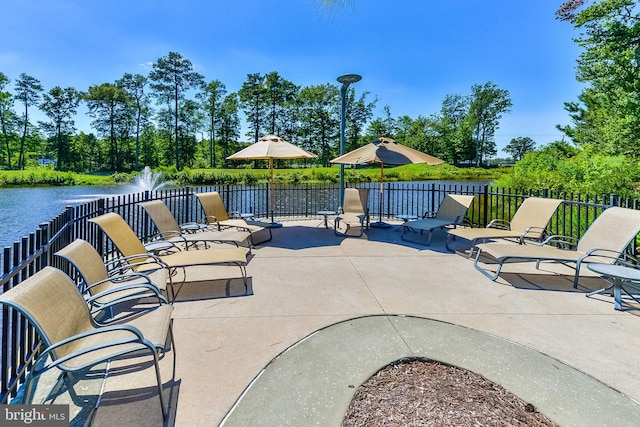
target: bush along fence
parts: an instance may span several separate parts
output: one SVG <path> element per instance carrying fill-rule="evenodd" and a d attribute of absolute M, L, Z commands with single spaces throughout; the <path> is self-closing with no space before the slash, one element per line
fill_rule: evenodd
<path fill-rule="evenodd" d="M 201 220 L 203 214 L 195 193 L 219 191 L 229 213 L 252 213 L 257 217 L 268 217 L 272 214 L 280 220 L 310 218 L 318 218 L 318 211 L 339 210 L 339 186 L 303 184 L 291 186 L 275 186 L 272 201 L 271 190 L 267 185 L 255 186 L 240 186 L 232 185 L 189 187 L 159 191 L 149 191 L 106 198 L 68 207 L 56 217 L 40 225 L 38 229 L 0 251 L 0 294 L 17 285 L 49 264 L 62 269 L 74 278 L 74 272 L 52 254 L 78 238 L 85 239 L 107 258 L 114 256 L 114 250 L 97 228 L 87 220 L 108 212 L 118 213 L 127 221 L 142 240 L 154 233 L 153 226 L 139 205 L 140 201 L 163 200 L 180 223 Z M 579 238 L 595 218 L 607 207 L 618 206 L 638 209 L 638 200 L 620 199 L 616 195 L 596 196 L 540 190 L 516 191 L 492 187 L 486 185 L 427 183 L 366 183 L 358 186 L 370 188 L 370 216 L 391 219 L 398 215 L 411 215 L 420 216 L 436 210 L 446 193 L 476 195 L 468 214 L 468 220 L 475 226 L 483 227 L 494 218 L 509 220 L 525 198 L 532 196 L 556 198 L 564 200 L 549 223 L 549 233 Z M 40 339 L 31 325 L 14 310 L 3 307 L 0 313 L 0 345 L 2 349 L 0 376 L 0 403 L 11 402 L 42 348 Z M 630 250 L 635 251 L 635 243 Z"/>

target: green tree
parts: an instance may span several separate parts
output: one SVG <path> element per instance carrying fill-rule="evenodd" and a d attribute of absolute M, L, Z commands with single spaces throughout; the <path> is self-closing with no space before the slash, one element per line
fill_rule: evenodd
<path fill-rule="evenodd" d="M 70 137 L 69 152 L 74 154 L 69 159 L 67 164 L 71 170 L 83 172 L 88 171 L 94 171 L 102 169 L 107 162 L 107 157 L 102 149 L 104 144 L 97 140 L 96 136 L 93 133 L 89 134 L 82 132 L 78 135 L 74 135 Z"/>
<path fill-rule="evenodd" d="M 219 130 L 223 151 L 223 163 L 224 167 L 227 167 L 227 157 L 231 154 L 229 150 L 231 144 L 239 138 L 240 134 L 240 119 L 238 114 L 239 96 L 235 93 L 231 93 L 225 97 L 222 103 L 219 116 L 220 118 L 220 125 Z"/>
<path fill-rule="evenodd" d="M 147 84 L 147 78 L 139 74 L 135 74 L 125 73 L 121 79 L 115 83 L 127 90 L 130 96 L 135 103 L 136 115 L 135 146 L 135 170 L 139 170 L 140 144 L 140 134 L 143 121 L 143 115 L 148 114 L 149 108 L 149 96 L 145 92 L 145 88 Z"/>
<path fill-rule="evenodd" d="M 5 89 L 10 82 L 10 79 L 0 72 L 0 131 L 4 139 L 2 146 L 0 162 L 6 165 L 7 168 L 11 168 L 11 155 L 12 151 L 11 142 L 15 134 L 15 130 L 17 123 L 17 116 L 13 108 L 13 96 L 7 91 Z"/>
<path fill-rule="evenodd" d="M 44 90 L 39 80 L 22 72 L 15 83 L 16 99 L 20 100 L 24 107 L 24 112 L 19 118 L 19 123 L 22 129 L 22 134 L 20 140 L 18 165 L 18 169 L 24 169 L 25 163 L 25 150 L 27 142 L 32 126 L 29 119 L 29 107 L 37 104 L 40 99 L 40 93 Z"/>
<path fill-rule="evenodd" d="M 370 122 L 365 134 L 366 144 L 383 136 L 386 136 L 392 138 L 396 138 L 397 127 L 396 120 L 391 114 L 391 110 L 389 105 L 383 106 L 384 117 L 378 117 Z"/>
<path fill-rule="evenodd" d="M 535 150 L 535 141 L 529 137 L 518 137 L 512 139 L 506 146 L 503 151 L 509 154 L 515 161 L 521 160 L 526 153 Z"/>
<path fill-rule="evenodd" d="M 149 73 L 149 78 L 154 82 L 151 86 L 153 89 L 162 94 L 161 101 L 162 103 L 167 95 L 173 102 L 175 140 L 175 163 L 176 169 L 180 170 L 179 153 L 180 148 L 179 123 L 180 102 L 184 97 L 184 92 L 192 88 L 199 88 L 204 84 L 204 80 L 203 76 L 193 70 L 192 62 L 175 52 L 170 52 L 167 56 L 158 59 L 153 65 L 153 70 Z"/>
<path fill-rule="evenodd" d="M 471 160 L 475 158 L 475 145 L 473 137 L 473 123 L 469 113 L 471 97 L 457 94 L 448 94 L 442 102 L 440 111 L 432 117 L 432 127 L 436 134 L 439 142 L 437 148 L 436 155 L 456 165 L 463 161 Z"/>
<path fill-rule="evenodd" d="M 480 166 L 484 164 L 484 159 L 488 156 L 495 155 L 497 152 L 495 141 L 495 133 L 499 126 L 499 122 L 503 113 L 509 112 L 512 105 L 509 92 L 503 89 L 499 89 L 495 83 L 488 82 L 483 85 L 473 85 L 472 89 L 469 113 L 469 117 L 474 129 L 473 133 L 475 141 L 476 161 L 476 166 Z"/>
<path fill-rule="evenodd" d="M 340 118 L 339 105 L 340 96 L 338 88 L 330 83 L 321 85 L 303 87 L 300 92 L 301 113 L 300 120 L 300 139 L 302 147 L 314 153 L 319 153 L 320 161 L 327 167 L 331 158 L 336 154 L 339 141 Z"/>
<path fill-rule="evenodd" d="M 199 95 L 203 100 L 203 106 L 208 116 L 209 122 L 209 167 L 212 168 L 216 167 L 215 131 L 217 126 L 219 128 L 219 118 L 215 116 L 217 112 L 221 107 L 222 101 L 227 92 L 224 84 L 218 80 L 214 80 L 206 85 L 203 93 Z"/>
<path fill-rule="evenodd" d="M 195 157 L 197 150 L 197 139 L 196 137 L 197 131 L 200 127 L 204 118 L 202 112 L 198 103 L 193 100 L 187 100 L 182 103 L 179 117 L 182 130 L 181 133 L 183 141 L 180 152 L 180 164 L 186 167 L 192 167 L 195 163 Z"/>
<path fill-rule="evenodd" d="M 387 127 L 383 118 L 377 117 L 370 121 L 365 132 L 364 140 L 368 143 L 384 135 L 391 137 L 391 135 L 387 133 Z"/>
<path fill-rule="evenodd" d="M 119 143 L 122 134 L 121 127 L 128 122 L 132 120 L 133 114 L 133 104 L 129 93 L 121 86 L 109 83 L 102 83 L 104 84 L 90 87 L 84 97 L 89 110 L 88 115 L 94 119 L 90 124 L 104 137 L 108 138 L 109 142 L 109 160 L 110 166 L 113 171 L 118 171 L 123 169 L 123 157 L 121 152 Z"/>
<path fill-rule="evenodd" d="M 441 149 L 439 148 L 440 140 L 434 130 L 433 123 L 428 119 L 422 116 L 418 116 L 415 120 L 410 117 L 405 115 L 400 117 L 396 121 L 396 137 L 397 141 L 412 148 L 438 157 L 442 157 Z"/>
<path fill-rule="evenodd" d="M 275 135 L 284 135 L 286 130 L 288 121 L 287 119 L 293 106 L 293 102 L 298 94 L 299 89 L 296 85 L 280 76 L 276 70 L 265 75 L 265 87 L 264 98 L 266 106 L 266 111 L 265 118 L 267 125 L 267 133 Z"/>
<path fill-rule="evenodd" d="M 266 120 L 265 115 L 265 111 L 267 107 L 266 98 L 266 89 L 264 85 L 265 77 L 259 73 L 247 74 L 247 79 L 242 85 L 238 92 L 241 108 L 244 112 L 247 120 L 251 126 L 251 130 L 246 135 L 250 137 L 252 136 L 255 142 L 257 142 L 263 129 L 267 129 L 264 123 Z"/>
<path fill-rule="evenodd" d="M 640 15 L 636 0 L 607 0 L 592 2 L 573 0 L 564 3 L 556 13 L 558 19 L 570 22 L 579 31 L 579 35 L 575 40 L 583 50 L 577 62 L 576 80 L 587 84 L 576 102 L 565 103 L 565 108 L 570 114 L 572 125 L 558 127 L 576 143 L 584 147 L 594 145 L 599 152 L 615 155 L 621 153 L 640 157 L 640 100 L 638 96 L 640 92 Z"/>
<path fill-rule="evenodd" d="M 42 95 L 42 101 L 40 104 L 40 108 L 50 120 L 49 122 L 40 122 L 40 128 L 48 134 L 55 142 L 55 152 L 57 155 L 57 169 L 61 170 L 65 170 L 70 167 L 71 153 L 69 149 L 69 139 L 75 130 L 73 118 L 76 114 L 82 98 L 82 94 L 74 88 L 70 87 L 64 89 L 58 86 L 54 86 L 49 92 Z"/>
<path fill-rule="evenodd" d="M 355 88 L 351 87 L 347 89 L 345 104 L 345 122 L 346 126 L 345 131 L 345 148 L 346 152 L 352 151 L 362 145 L 362 136 L 365 124 L 371 119 L 377 100 L 368 101 L 369 92 L 363 92 L 358 100 L 355 99 Z"/>

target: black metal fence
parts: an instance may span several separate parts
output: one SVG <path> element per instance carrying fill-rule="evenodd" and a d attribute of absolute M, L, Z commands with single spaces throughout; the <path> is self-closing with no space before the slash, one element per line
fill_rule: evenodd
<path fill-rule="evenodd" d="M 47 265 L 53 265 L 64 270 L 74 278 L 74 273 L 52 254 L 79 237 L 87 240 L 106 257 L 110 255 L 111 247 L 97 227 L 87 220 L 110 211 L 120 214 L 143 240 L 153 233 L 153 225 L 138 205 L 142 201 L 160 199 L 166 203 L 179 223 L 196 221 L 204 216 L 195 193 L 218 190 L 229 213 L 252 213 L 257 217 L 268 217 L 274 212 L 278 219 L 318 218 L 317 211 L 339 210 L 339 187 L 334 186 L 304 184 L 295 186 L 276 186 L 273 190 L 266 186 L 214 186 L 190 187 L 160 191 L 150 191 L 102 199 L 70 207 L 48 222 L 41 224 L 39 229 L 8 246 L 0 254 L 0 291 L 4 292 L 15 286 Z M 493 218 L 510 219 L 523 200 L 530 196 L 551 197 L 565 200 L 548 225 L 551 233 L 578 238 L 596 217 L 609 206 L 621 206 L 638 209 L 638 200 L 619 200 L 615 195 L 593 196 L 536 190 L 520 192 L 480 185 L 417 183 L 386 183 L 381 187 L 377 184 L 364 184 L 370 191 L 369 207 L 372 218 L 390 219 L 398 215 L 411 215 L 420 216 L 435 211 L 447 193 L 476 195 L 468 215 L 470 222 L 476 226 L 484 226 Z M 0 362 L 0 403 L 6 403 L 12 399 L 38 354 L 41 343 L 35 331 L 16 311 L 3 306 L 0 315 L 0 322 L 2 354 Z"/>

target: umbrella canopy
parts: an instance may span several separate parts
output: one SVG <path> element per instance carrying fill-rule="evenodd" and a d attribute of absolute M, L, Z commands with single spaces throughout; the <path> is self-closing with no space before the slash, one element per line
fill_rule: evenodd
<path fill-rule="evenodd" d="M 272 224 L 273 222 L 274 200 L 275 193 L 274 184 L 274 168 L 273 159 L 280 159 L 316 158 L 316 155 L 286 141 L 281 137 L 273 135 L 268 135 L 262 137 L 255 143 L 227 157 L 230 160 L 251 160 L 268 159 L 270 172 L 271 204 Z"/>
<path fill-rule="evenodd" d="M 372 223 L 373 226 L 387 226 L 382 220 L 382 198 L 384 175 L 384 164 L 401 165 L 416 163 L 424 163 L 430 165 L 434 165 L 444 163 L 444 161 L 428 154 L 419 151 L 398 143 L 393 139 L 383 136 L 373 142 L 331 160 L 330 163 L 353 165 L 371 163 L 380 163 L 380 196 L 379 200 L 380 208 L 380 219 L 378 223 Z"/>
<path fill-rule="evenodd" d="M 316 158 L 316 155 L 286 141 L 281 137 L 273 135 L 268 135 L 261 138 L 255 143 L 247 147 L 232 155 L 227 157 L 227 159 L 234 160 L 278 159 Z"/>
<path fill-rule="evenodd" d="M 330 163 L 353 165 L 371 163 L 375 163 L 397 165 L 402 165 L 414 163 L 425 163 L 431 165 L 443 163 L 445 161 L 398 143 L 393 139 L 386 137 L 382 137 L 371 143 L 331 160 Z"/>

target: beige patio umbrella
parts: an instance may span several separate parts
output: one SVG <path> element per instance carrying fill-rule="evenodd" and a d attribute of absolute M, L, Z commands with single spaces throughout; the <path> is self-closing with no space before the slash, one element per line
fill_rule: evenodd
<path fill-rule="evenodd" d="M 250 160 L 269 159 L 270 179 L 271 201 L 271 212 L 272 226 L 277 226 L 281 225 L 274 222 L 273 218 L 275 206 L 274 169 L 274 159 L 288 159 L 311 158 L 316 158 L 316 155 L 286 141 L 281 137 L 273 135 L 268 135 L 262 137 L 255 143 L 227 157 L 230 160 Z"/>
<path fill-rule="evenodd" d="M 401 165 L 416 163 L 425 163 L 429 165 L 433 165 L 444 163 L 444 161 L 435 157 L 398 143 L 394 139 L 383 136 L 373 142 L 331 160 L 331 163 L 352 165 L 372 163 L 380 163 L 379 205 L 380 213 L 379 221 L 371 224 L 374 227 L 386 227 L 390 226 L 382 221 L 382 204 L 383 196 L 384 164 Z"/>

